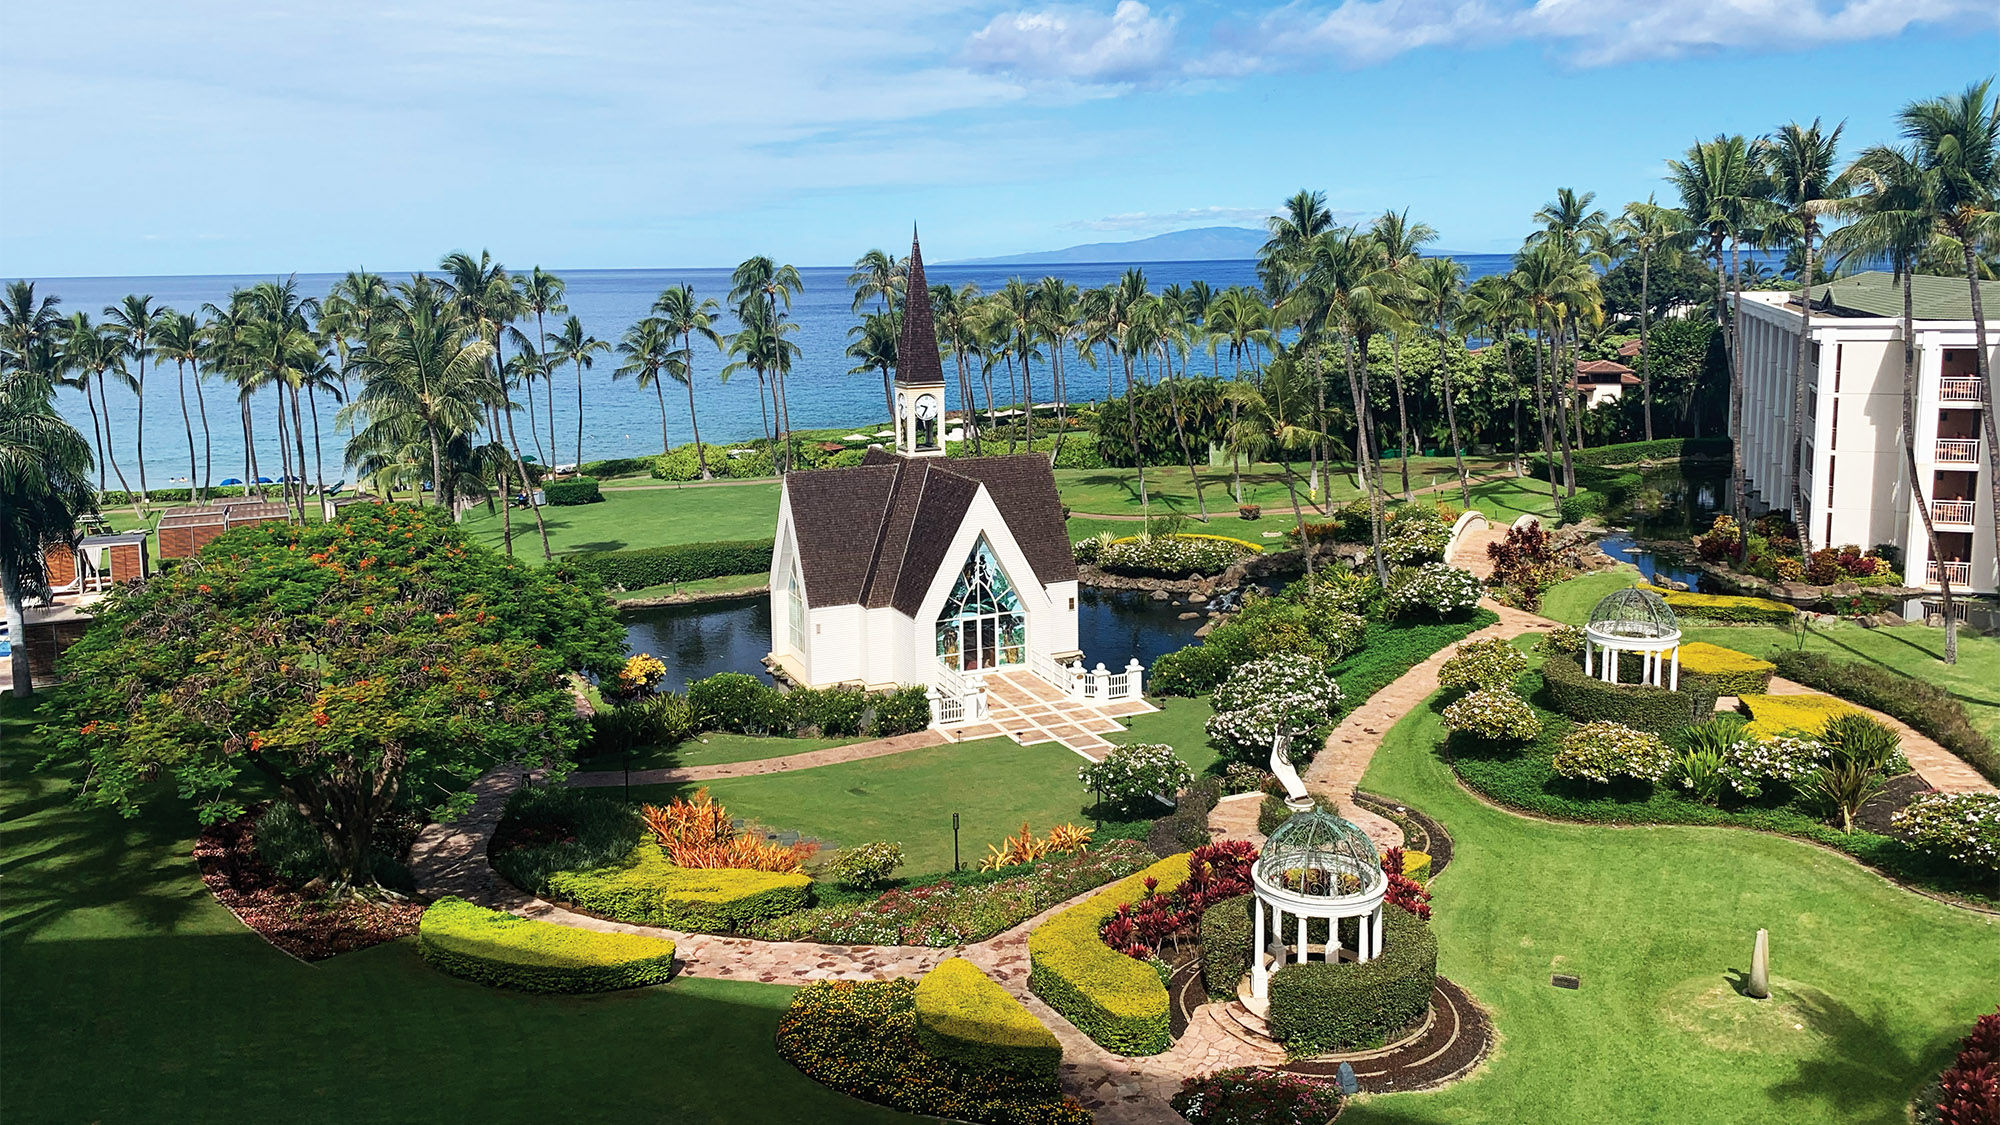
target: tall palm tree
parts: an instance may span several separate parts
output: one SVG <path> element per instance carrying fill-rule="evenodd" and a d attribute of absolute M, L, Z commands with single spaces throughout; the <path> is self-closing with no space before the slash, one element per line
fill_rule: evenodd
<path fill-rule="evenodd" d="M 1654 440 L 1651 386 L 1650 382 L 1651 356 L 1647 349 L 1650 329 L 1650 268 L 1656 258 L 1665 266 L 1677 265 L 1691 232 L 1682 211 L 1659 205 L 1650 194 L 1646 200 L 1628 203 L 1616 224 L 1615 235 L 1624 249 L 1639 256 L 1641 275 L 1640 313 L 1640 376 L 1642 389 L 1644 434 L 1647 441 Z"/>
<path fill-rule="evenodd" d="M 1313 239 L 1333 226 L 1333 216 L 1326 206 L 1326 194 L 1302 189 L 1287 200 L 1282 210 L 1265 221 L 1270 238 L 1259 251 L 1258 264 L 1259 277 L 1274 295 L 1283 291 Z"/>
<path fill-rule="evenodd" d="M 1262 387 L 1236 380 L 1223 389 L 1224 396 L 1231 401 L 1233 419 L 1225 437 L 1235 456 L 1270 460 L 1279 464 L 1288 490 L 1307 575 L 1313 573 L 1313 549 L 1304 527 L 1304 509 L 1299 500 L 1297 478 L 1291 454 L 1316 447 L 1325 437 L 1297 422 L 1305 398 L 1292 386 L 1294 367 L 1290 362 L 1274 363 Z"/>
<path fill-rule="evenodd" d="M 1429 324 L 1435 333 L 1437 346 L 1437 370 L 1446 412 L 1449 433 L 1464 507 L 1471 508 L 1469 479 L 1465 464 L 1456 414 L 1456 397 L 1446 353 L 1453 330 L 1464 323 L 1462 302 L 1466 270 L 1455 258 L 1427 258 L 1416 266 L 1410 279 L 1419 322 Z"/>
<path fill-rule="evenodd" d="M 108 325 L 94 325 L 85 312 L 72 313 L 66 328 L 61 352 L 65 366 L 77 373 L 92 413 L 95 430 L 98 422 L 97 402 L 103 405 L 102 433 L 97 437 L 99 462 L 99 491 L 104 491 L 106 485 L 102 465 L 108 463 L 124 491 L 132 498 L 135 515 L 142 514 L 136 495 L 132 493 L 115 458 L 115 445 L 111 439 L 110 408 L 106 390 L 107 377 L 114 374 L 129 385 L 129 377 L 124 368 L 126 349 L 124 342 Z"/>
<path fill-rule="evenodd" d="M 681 339 L 677 373 L 669 372 L 684 385 L 687 394 L 692 436 L 696 450 L 700 477 L 705 480 L 711 477 L 700 436 L 694 388 L 693 339 L 698 335 L 719 351 L 722 347 L 722 340 L 715 326 L 721 315 L 721 308 L 713 298 L 697 298 L 692 285 L 684 284 L 664 289 L 653 305 L 653 312 L 664 324 L 669 335 Z"/>
<path fill-rule="evenodd" d="M 153 354 L 162 363 L 172 362 L 175 366 L 179 401 L 187 440 L 190 465 L 190 493 L 197 501 L 204 500 L 209 479 L 198 472 L 192 421 L 187 402 L 187 367 L 194 366 L 199 394 L 200 364 L 206 353 L 205 331 L 193 315 L 165 311 L 154 329 L 152 346 Z M 206 421 L 204 412 L 204 433 L 206 437 Z"/>
<path fill-rule="evenodd" d="M 1956 248 L 1968 283 L 1975 330 L 1975 353 L 1982 397 L 1981 414 L 1988 459 L 1988 476 L 1994 500 L 1996 557 L 2000 557 L 2000 420 L 1996 420 L 1991 368 L 1981 290 L 1981 246 L 1989 251 L 2000 242 L 2000 101 L 1990 97 L 1992 79 L 1971 84 L 1962 94 L 1912 103 L 1898 115 L 1903 135 L 1914 145 L 1917 161 L 1931 174 L 1927 181 L 1935 190 L 1936 233 L 1932 239 L 1941 253 Z"/>
<path fill-rule="evenodd" d="M 1212 356 L 1219 363 L 1219 350 L 1226 346 L 1232 360 L 1234 382 L 1242 381 L 1244 355 L 1254 345 L 1272 346 L 1276 336 L 1268 329 L 1269 311 L 1255 291 L 1239 286 L 1234 286 L 1213 297 L 1206 309 L 1207 343 Z M 1239 506 L 1243 503 L 1240 450 L 1231 445 L 1231 495 Z M 1224 396 L 1231 412 L 1229 425 L 1234 426 L 1240 416 L 1240 399 Z"/>
<path fill-rule="evenodd" d="M 1851 170 L 1858 193 L 1844 209 L 1858 218 L 1829 237 L 1831 245 L 1845 254 L 1888 260 L 1903 297 L 1901 334 L 1903 371 L 1901 428 L 1912 500 L 1923 523 L 1932 561 L 1943 562 L 1927 491 L 1931 482 L 1920 470 L 1916 456 L 1915 408 L 1918 378 L 1915 355 L 1912 275 L 1927 245 L 1933 242 L 1938 227 L 1941 172 L 1933 165 L 1927 165 L 1918 150 L 1881 145 L 1864 150 Z M 1948 570 L 1937 566 L 1945 632 L 1944 663 L 1957 662 L 1957 620 Z"/>
<path fill-rule="evenodd" d="M 1512 363 L 1511 348 L 1512 330 L 1525 316 L 1513 275 L 1508 272 L 1481 277 L 1471 283 L 1463 299 L 1466 319 L 1482 332 L 1496 339 L 1501 348 L 1502 363 L 1508 378 L 1507 401 L 1511 404 L 1512 458 L 1515 475 L 1519 478 L 1524 472 L 1521 421 L 1521 388 Z"/>
<path fill-rule="evenodd" d="M 957 290 L 942 284 L 930 287 L 934 323 L 942 350 L 953 357 L 957 370 L 963 426 L 976 455 L 983 453 L 983 440 L 977 417 L 977 405 L 969 360 L 976 350 L 983 313 L 979 287 L 969 282 Z"/>
<path fill-rule="evenodd" d="M 92 461 L 88 443 L 55 409 L 53 383 L 46 370 L 55 322 L 52 304 L 36 303 L 31 287 L 17 293 L 9 290 L 5 321 L 7 362 L 0 366 L 0 588 L 11 645 L 10 676 L 13 697 L 26 700 L 33 692 L 24 609 L 25 597 L 44 594 L 50 585 L 43 554 L 47 544 L 70 541 L 80 516 L 92 510 L 96 501 L 87 478 Z"/>
<path fill-rule="evenodd" d="M 340 373 L 342 398 L 351 400 L 352 392 L 349 378 L 353 352 L 366 347 L 373 338 L 375 327 L 383 318 L 392 299 L 389 285 L 383 276 L 364 270 L 350 271 L 334 284 L 320 305 L 319 329 L 334 342 Z"/>
<path fill-rule="evenodd" d="M 761 389 L 767 378 L 771 381 L 774 395 L 780 395 L 779 388 L 800 350 L 788 337 L 799 327 L 781 313 L 775 313 L 754 301 L 739 307 L 740 330 L 727 337 L 727 353 L 737 358 L 722 369 L 723 379 L 746 368 L 757 374 Z M 782 435 L 783 443 L 789 445 L 789 435 Z"/>
<path fill-rule="evenodd" d="M 140 504 L 148 503 L 149 491 L 144 453 L 144 421 L 146 360 L 150 354 L 149 339 L 163 310 L 155 306 L 150 295 L 128 295 L 117 304 L 104 307 L 103 311 L 108 327 L 124 344 L 127 358 L 137 360 L 137 372 L 131 383 L 136 399 L 136 418 L 135 437 L 140 485 Z"/>
<path fill-rule="evenodd" d="M 773 462 L 781 476 L 790 470 L 791 442 L 786 384 L 791 358 L 798 354 L 798 347 L 783 339 L 795 325 L 787 327 L 786 315 L 778 310 L 781 303 L 788 313 L 793 295 L 804 289 L 798 270 L 789 264 L 779 264 L 767 256 L 757 255 L 743 261 L 732 273 L 729 299 L 737 308 L 737 318 L 748 329 L 753 318 L 761 322 L 749 338 L 755 353 L 772 366 L 758 369 L 761 387 L 765 376 L 769 376 L 781 447 Z M 761 317 L 744 315 L 747 310 L 761 310 Z"/>
<path fill-rule="evenodd" d="M 1397 405 L 1402 493 L 1406 503 L 1413 498 L 1409 471 L 1410 439 L 1404 384 L 1400 359 L 1403 329 L 1408 327 L 1406 314 L 1414 307 L 1417 297 L 1408 282 L 1421 259 L 1421 248 L 1438 238 L 1435 229 L 1424 223 L 1411 223 L 1406 210 L 1402 212 L 1388 211 L 1374 220 L 1369 231 L 1381 249 L 1395 284 L 1384 293 L 1385 306 L 1396 315 L 1397 325 L 1391 329 L 1392 373 Z"/>
<path fill-rule="evenodd" d="M 526 310 L 536 317 L 536 347 L 541 347 L 548 339 L 544 319 L 546 314 L 561 314 L 569 312 L 564 300 L 567 284 L 559 276 L 546 272 L 538 265 L 519 278 L 519 291 Z M 546 387 L 547 426 L 550 439 L 549 456 L 551 463 L 556 459 L 556 443 L 553 408 L 553 382 L 551 377 Z M 532 441 L 540 448 L 534 421 L 532 385 L 527 392 Z M 579 389 L 579 435 L 582 431 L 582 397 Z M 581 465 L 580 436 L 576 464 Z"/>
<path fill-rule="evenodd" d="M 853 293 L 851 310 L 858 313 L 870 300 L 880 300 L 882 316 L 893 315 L 907 283 L 907 263 L 880 249 L 871 249 L 857 259 L 846 280 Z M 886 415 L 894 420 L 895 408 L 891 381 L 885 372 L 884 389 Z M 856 336 L 857 329 L 850 328 L 849 338 Z M 865 366 L 852 373 L 869 369 Z"/>
<path fill-rule="evenodd" d="M 206 336 L 206 358 L 209 369 L 236 386 L 244 455 L 244 495 L 256 494 L 261 501 L 266 497 L 257 467 L 254 421 L 249 407 L 254 376 L 246 373 L 247 363 L 242 344 L 243 330 L 248 321 L 249 313 L 246 290 L 236 289 L 224 305 L 208 302 L 203 307 Z"/>
<path fill-rule="evenodd" d="M 296 501 L 298 520 L 306 521 L 304 477 L 306 460 L 303 436 L 304 418 L 299 401 L 309 373 L 323 365 L 318 342 L 311 330 L 311 320 L 318 312 L 317 300 L 299 297 L 295 279 L 289 278 L 281 282 L 266 282 L 251 286 L 246 295 L 247 318 L 239 333 L 246 373 L 257 386 L 270 386 L 277 394 L 281 434 L 285 424 L 285 406 L 289 393 L 291 446 L 280 445 L 287 459 L 296 452 L 296 472 L 281 472 L 288 505 Z"/>
<path fill-rule="evenodd" d="M 445 449 L 453 441 L 477 433 L 485 407 L 481 395 L 493 346 L 469 328 L 427 278 L 398 286 L 398 297 L 386 324 L 362 357 L 363 388 L 342 414 L 367 419 L 367 425 L 355 431 L 350 451 L 393 446 L 385 435 L 415 435 L 428 448 L 431 480 L 437 502 L 456 518 L 458 510 L 454 476 L 446 472 Z"/>
<path fill-rule="evenodd" d="M 544 338 L 548 355 L 559 362 L 568 362 L 574 367 L 576 379 L 577 427 L 574 464 L 581 466 L 583 462 L 581 454 L 584 426 L 584 403 L 583 372 L 594 365 L 594 355 L 612 350 L 610 344 L 595 337 L 586 331 L 578 317 L 569 315 L 557 333 L 547 334 Z M 553 416 L 551 411 L 549 424 L 553 425 Z M 551 443 L 553 448 L 553 430 L 551 430 Z"/>
<path fill-rule="evenodd" d="M 1057 430 L 1050 456 L 1052 466 L 1058 461 L 1068 427 L 1068 402 L 1065 363 L 1065 352 L 1077 330 L 1080 313 L 1078 287 L 1052 274 L 1044 277 L 1033 287 L 1036 295 L 1035 320 L 1038 333 L 1050 346 L 1052 388 L 1057 420 Z"/>
<path fill-rule="evenodd" d="M 1801 563 L 1806 563 L 1811 555 L 1811 497 L 1803 476 L 1810 466 L 1803 464 L 1808 363 L 1811 355 L 1810 298 L 1816 245 L 1822 218 L 1835 212 L 1848 190 L 1845 178 L 1837 171 L 1837 150 L 1844 123 L 1824 131 L 1817 117 L 1808 126 L 1786 123 L 1768 144 L 1771 192 L 1775 209 L 1765 229 L 1765 242 L 1786 242 L 1799 248 L 1802 255 L 1797 298 L 1801 320 L 1792 372 L 1793 386 L 1789 460 Z"/>
<path fill-rule="evenodd" d="M 1036 354 L 1036 345 L 1041 336 L 1040 295 L 1017 277 L 1008 280 L 993 296 L 996 325 L 1003 333 L 1008 351 L 1019 361 L 1023 399 L 1025 434 L 1028 448 L 1032 449 L 1034 396 L 1032 390 L 1030 361 Z"/>
<path fill-rule="evenodd" d="M 0 369 L 29 370 L 53 381 L 54 371 L 47 368 L 56 356 L 49 346 L 59 343 L 67 324 L 57 309 L 62 301 L 55 295 L 37 297 L 33 281 L 17 280 L 8 283 L 0 300 Z"/>
<path fill-rule="evenodd" d="M 900 312 L 866 313 L 861 322 L 850 326 L 847 334 L 850 341 L 844 353 L 856 361 L 848 374 L 865 374 L 879 371 L 891 410 L 890 417 L 894 419 L 892 380 L 898 360 L 897 348 L 902 324 Z"/>
<path fill-rule="evenodd" d="M 546 525 L 525 465 L 513 422 L 515 410 L 500 346 L 511 322 L 526 315 L 530 309 L 518 280 L 483 249 L 477 261 L 461 251 L 448 254 L 439 263 L 445 274 L 445 287 L 455 300 L 458 313 L 479 337 L 490 344 L 489 367 L 494 393 L 484 395 L 495 436 L 504 428 L 507 447 L 512 454 L 520 487 L 536 526 L 546 559 L 552 558 Z M 517 343 L 525 342 L 520 332 L 513 333 Z M 506 543 L 511 554 L 511 535 Z"/>
<path fill-rule="evenodd" d="M 661 318 L 649 316 L 638 321 L 628 329 L 616 347 L 617 353 L 625 358 L 613 374 L 614 380 L 632 376 L 640 389 L 654 388 L 659 407 L 663 450 L 671 450 L 661 376 L 675 350 L 675 338 Z"/>

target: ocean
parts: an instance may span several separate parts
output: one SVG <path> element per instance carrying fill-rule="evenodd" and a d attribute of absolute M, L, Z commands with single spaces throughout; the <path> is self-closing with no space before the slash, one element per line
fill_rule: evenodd
<path fill-rule="evenodd" d="M 787 385 L 793 428 L 859 427 L 867 433 L 884 420 L 880 373 L 849 374 L 848 329 L 858 322 L 843 266 L 801 268 L 802 288 L 791 304 L 800 354 Z M 655 297 L 669 285 L 692 284 L 698 295 L 726 304 L 730 269 L 557 270 L 567 284 L 566 303 L 591 334 L 614 344 L 628 326 L 647 314 Z M 654 393 L 612 376 L 620 360 L 602 353 L 583 374 L 582 460 L 654 454 L 660 450 L 660 408 Z M 1235 285 L 1256 286 L 1254 262 L 1244 260 L 1043 266 L 926 265 L 930 282 L 958 287 L 970 283 L 989 293 L 1017 275 L 1030 282 L 1053 274 L 1085 290 L 1114 281 L 1128 268 L 1141 268 L 1153 289 L 1200 280 L 1219 290 Z M 101 320 L 101 309 L 129 294 L 150 294 L 157 303 L 197 315 L 204 302 L 223 303 L 234 289 L 274 279 L 268 275 L 36 278 L 37 295 L 58 295 L 62 314 L 82 310 Z M 727 357 L 697 341 L 695 391 L 704 441 L 730 442 L 762 435 L 756 377 L 749 373 L 721 381 Z M 151 488 L 187 486 L 189 462 L 174 368 L 148 363 L 144 417 L 146 479 Z M 565 365 L 554 384 L 554 441 L 549 440 L 547 384 L 536 386 L 533 433 L 525 414 L 515 424 L 524 452 L 549 465 L 576 461 L 577 425 L 575 371 Z M 213 483 L 247 474 L 234 390 L 212 377 L 204 385 L 214 457 Z M 139 485 L 136 443 L 140 413 L 134 393 L 113 386 L 109 410 L 114 456 L 134 489 Z M 1081 362 L 1073 353 L 1064 360 L 1071 401 L 1102 400 L 1119 374 Z M 269 392 L 252 399 L 260 472 L 275 478 L 279 462 Z M 332 424 L 337 402 L 321 399 L 320 438 L 328 478 L 353 478 L 341 465 L 345 435 Z M 691 439 L 685 392 L 671 384 L 666 393 L 667 434 L 675 445 Z M 1507 269 L 1512 257 L 1503 254 L 1457 255 L 1474 278 Z M 59 394 L 59 409 L 89 436 L 91 418 L 80 390 Z M 295 275 L 302 294 L 322 297 L 341 275 L 320 273 Z M 1051 385 L 1045 359 L 1033 370 L 1036 398 L 1048 402 Z M 202 435 L 190 378 L 189 414 L 195 418 L 196 472 L 200 471 Z M 955 380 L 947 359 L 949 407 L 959 409 Z M 1191 369 L 1210 366 L 1206 356 L 1190 357 Z M 547 318 L 547 329 L 557 330 L 564 315 Z M 1004 372 L 995 371 L 995 390 L 1005 385 Z M 410 275 L 384 273 L 392 284 Z M 516 325 L 533 336 L 533 322 Z"/>

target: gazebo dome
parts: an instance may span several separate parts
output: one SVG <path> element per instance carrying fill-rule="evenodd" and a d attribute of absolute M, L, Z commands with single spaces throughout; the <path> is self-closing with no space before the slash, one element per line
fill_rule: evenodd
<path fill-rule="evenodd" d="M 1638 640 L 1662 639 L 1677 636 L 1680 632 L 1675 614 L 1660 595 L 1650 590 L 1635 586 L 1615 591 L 1601 599 L 1592 610 L 1588 623 L 1588 631 L 1604 638 L 1628 638 Z"/>
<path fill-rule="evenodd" d="M 1386 881 L 1374 843 L 1359 826 L 1324 809 L 1314 808 L 1295 813 L 1274 831 L 1263 846 L 1255 871 L 1255 881 L 1305 898 L 1335 900 L 1378 896 Z"/>

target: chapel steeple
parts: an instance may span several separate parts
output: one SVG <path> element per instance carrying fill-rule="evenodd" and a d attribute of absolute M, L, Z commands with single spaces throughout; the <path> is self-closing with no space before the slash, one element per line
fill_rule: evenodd
<path fill-rule="evenodd" d="M 912 246 L 908 260 L 902 323 L 898 341 L 895 385 L 897 452 L 905 456 L 943 456 L 945 386 L 935 328 L 918 238 L 913 226 Z"/>

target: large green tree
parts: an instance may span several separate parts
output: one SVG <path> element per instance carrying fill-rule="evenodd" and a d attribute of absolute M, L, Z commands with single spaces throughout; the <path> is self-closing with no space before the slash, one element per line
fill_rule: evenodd
<path fill-rule="evenodd" d="M 54 385 L 35 353 L 51 348 L 52 341 L 36 340 L 26 332 L 14 333 L 21 323 L 8 318 L 6 352 L 0 358 L 0 593 L 4 594 L 6 621 L 11 642 L 10 677 L 16 699 L 32 694 L 23 604 L 25 596 L 44 594 L 49 584 L 42 553 L 47 545 L 72 537 L 79 516 L 95 508 L 95 494 L 88 481 L 92 460 L 88 442 L 54 409 Z M 25 294 L 27 307 L 36 308 L 31 286 Z"/>

